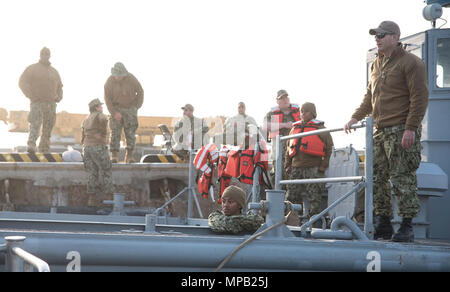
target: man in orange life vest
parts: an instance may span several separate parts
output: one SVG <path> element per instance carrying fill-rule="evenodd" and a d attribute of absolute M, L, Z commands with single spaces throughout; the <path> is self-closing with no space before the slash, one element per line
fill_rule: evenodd
<path fill-rule="evenodd" d="M 290 140 L 288 148 L 285 154 L 285 169 L 287 174 L 289 174 L 289 179 L 300 179 L 323 178 L 326 168 L 328 168 L 330 156 L 332 152 L 333 141 L 330 133 L 324 133 Z M 310 217 L 321 212 L 321 196 L 325 189 L 325 184 L 291 184 L 287 186 L 288 191 L 287 195 L 287 199 L 293 203 L 298 204 L 306 201 L 310 205 L 308 215 Z M 316 109 L 314 104 L 307 102 L 302 105 L 301 110 L 301 121 L 294 123 L 289 135 L 316 130 L 324 128 L 324 122 L 316 119 Z"/>
<path fill-rule="evenodd" d="M 278 106 L 272 108 L 270 112 L 266 114 L 263 125 L 263 129 L 267 134 L 268 139 L 274 139 L 277 135 L 281 135 L 285 136 L 289 134 L 291 128 L 294 122 L 300 121 L 300 107 L 296 104 L 291 104 L 288 94 L 286 90 L 279 90 L 277 94 L 276 101 Z M 275 160 L 276 154 L 274 145 L 272 142 L 272 168 L 270 172 L 272 181 L 274 184 L 275 170 Z M 286 149 L 286 143 L 282 143 L 283 148 L 281 153 L 285 153 Z M 286 179 L 286 174 L 287 173 L 283 172 L 283 179 Z M 283 157 L 283 161 L 282 165 L 284 165 L 284 154 Z"/>

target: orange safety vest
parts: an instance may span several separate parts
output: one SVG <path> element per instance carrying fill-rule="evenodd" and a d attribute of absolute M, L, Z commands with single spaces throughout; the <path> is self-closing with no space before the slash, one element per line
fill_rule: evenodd
<path fill-rule="evenodd" d="M 210 188 L 213 183 L 214 172 L 214 168 L 211 168 L 211 170 L 209 173 L 203 172 L 203 173 L 198 180 L 197 185 L 199 192 L 202 196 L 203 198 L 207 199 L 208 197 L 209 192 Z"/>
<path fill-rule="evenodd" d="M 231 177 L 225 175 L 225 171 L 227 164 L 228 157 L 227 156 L 229 149 L 224 145 L 223 144 L 219 152 L 219 158 L 217 166 L 218 177 L 218 181 L 220 186 L 219 197 L 217 203 L 220 204 L 222 203 L 221 197 L 224 191 L 227 187 L 231 185 Z"/>
<path fill-rule="evenodd" d="M 223 176 L 233 177 L 238 178 L 240 174 L 240 151 L 238 150 L 230 150 L 227 155 L 227 161 L 225 169 L 223 173 Z"/>
<path fill-rule="evenodd" d="M 311 155 L 316 156 L 325 157 L 325 149 L 326 145 L 318 135 L 313 135 L 300 138 L 294 139 L 289 140 L 289 146 L 288 150 L 289 152 L 289 156 L 292 157 L 296 155 L 298 151 Z M 301 133 L 313 131 L 319 129 L 319 125 L 324 123 L 321 121 L 314 119 L 305 124 L 301 121 L 294 123 L 293 127 L 294 129 L 290 135 Z"/>
<path fill-rule="evenodd" d="M 256 167 L 261 167 L 263 173 L 268 170 L 268 152 L 266 143 L 264 139 L 260 139 L 258 152 L 255 153 L 255 146 L 253 145 L 249 148 L 241 151 L 240 160 L 240 174 L 239 178 L 240 182 L 248 184 L 253 184 L 253 177 Z M 263 183 L 262 176 L 261 175 L 259 181 L 261 186 Z"/>
<path fill-rule="evenodd" d="M 214 163 L 218 160 L 219 155 L 219 151 L 218 151 L 216 146 L 214 143 L 210 143 L 210 144 L 203 146 L 197 153 L 194 159 L 194 167 L 199 170 L 205 173 L 209 173 L 211 170 L 210 163 L 211 165 Z"/>
<path fill-rule="evenodd" d="M 224 172 L 227 164 L 227 154 L 229 150 L 225 145 L 223 145 L 220 150 L 219 153 L 219 158 L 217 166 L 218 176 L 219 178 L 223 176 L 224 176 Z"/>
<path fill-rule="evenodd" d="M 284 118 L 284 113 L 278 108 L 280 107 L 275 107 L 271 109 L 272 115 L 272 122 L 282 123 Z M 295 122 L 300 121 L 300 109 L 298 105 L 296 104 L 291 104 L 290 107 L 291 112 L 290 113 Z M 277 131 L 270 131 L 269 137 L 270 139 L 275 138 L 278 134 L 279 136 L 279 129 L 275 130 Z"/>
<path fill-rule="evenodd" d="M 240 156 L 239 172 L 239 176 L 238 178 L 240 182 L 247 184 L 252 184 L 253 182 L 253 175 L 255 167 L 254 162 L 254 150 L 246 149 L 241 151 Z"/>

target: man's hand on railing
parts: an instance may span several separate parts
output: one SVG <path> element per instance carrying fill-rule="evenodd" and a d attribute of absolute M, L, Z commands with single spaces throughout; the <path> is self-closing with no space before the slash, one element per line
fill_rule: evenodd
<path fill-rule="evenodd" d="M 351 126 L 357 123 L 358 121 L 354 118 L 352 118 L 346 125 L 345 123 L 344 130 L 346 134 L 347 132 L 347 134 L 351 132 Z M 356 129 L 353 130 L 356 131 Z"/>

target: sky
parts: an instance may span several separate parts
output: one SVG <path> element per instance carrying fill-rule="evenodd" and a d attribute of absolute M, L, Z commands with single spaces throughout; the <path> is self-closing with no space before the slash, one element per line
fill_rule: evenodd
<path fill-rule="evenodd" d="M 368 34 L 368 29 L 377 27 L 382 20 L 392 20 L 398 23 L 404 37 L 431 28 L 431 24 L 422 18 L 423 0 L 352 0 L 344 1 L 326 0 L 310 2 L 295 0 L 129 0 L 125 1 L 81 0 L 73 1 L 37 0 L 0 1 L 0 26 L 2 31 L 0 83 L 1 87 L 0 106 L 9 110 L 29 110 L 29 101 L 18 88 L 18 79 L 27 66 L 38 61 L 40 48 L 47 46 L 52 52 L 51 63 L 60 73 L 64 86 L 64 97 L 56 110 L 74 113 L 88 113 L 88 102 L 95 98 L 103 99 L 103 86 L 115 62 L 122 62 L 132 74 L 136 76 L 144 88 L 144 103 L 138 115 L 149 116 L 182 116 L 181 106 L 187 103 L 194 104 L 196 116 L 203 117 L 236 115 L 238 102 L 245 101 L 248 113 L 261 124 L 264 116 L 276 103 L 276 93 L 280 88 L 288 91 L 292 103 L 314 102 L 319 116 L 329 128 L 343 127 L 362 100 L 366 86 L 366 52 L 375 46 L 374 38 Z M 362 147 L 363 129 L 354 135 L 333 134 L 336 146 L 343 147 L 350 143 Z M 450 19 L 448 9 L 444 9 L 443 18 Z M 0 127 L 1 141 L 6 138 Z"/>

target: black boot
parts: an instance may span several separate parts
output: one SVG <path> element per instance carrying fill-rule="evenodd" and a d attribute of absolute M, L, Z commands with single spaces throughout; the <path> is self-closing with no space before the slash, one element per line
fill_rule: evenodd
<path fill-rule="evenodd" d="M 414 236 L 412 224 L 412 218 L 403 218 L 401 225 L 399 229 L 395 234 L 392 239 L 392 241 L 397 242 L 413 242 L 414 240 Z"/>
<path fill-rule="evenodd" d="M 394 232 L 391 222 L 389 217 L 385 216 L 375 216 L 375 230 L 374 239 L 376 240 L 380 238 L 387 240 L 391 239 Z"/>

